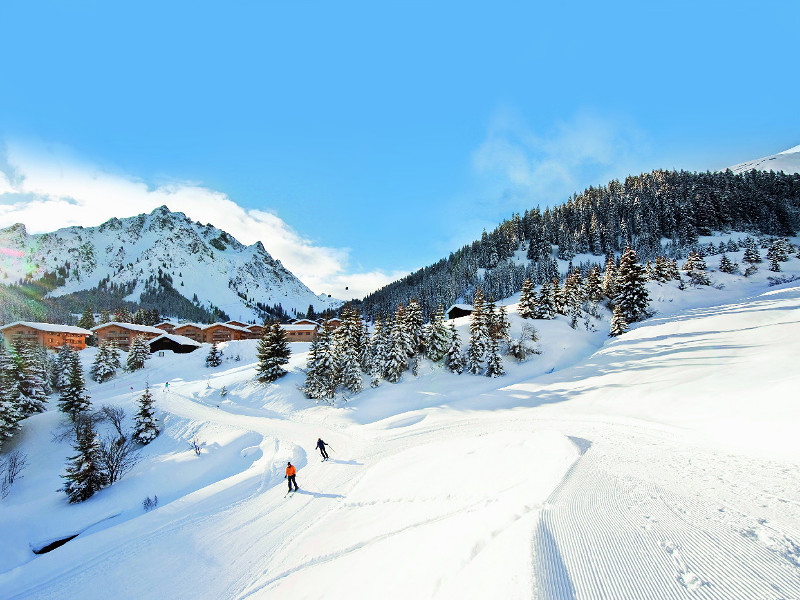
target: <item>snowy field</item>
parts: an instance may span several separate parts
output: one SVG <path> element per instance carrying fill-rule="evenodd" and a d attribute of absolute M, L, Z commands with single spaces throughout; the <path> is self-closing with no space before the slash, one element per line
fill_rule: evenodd
<path fill-rule="evenodd" d="M 233 342 L 223 347 L 226 361 L 216 369 L 204 368 L 205 349 L 189 355 L 154 356 L 143 371 L 88 386 L 94 405 L 119 404 L 130 416 L 147 381 L 155 393 L 163 433 L 142 451 L 142 461 L 120 481 L 79 505 L 67 505 L 59 476 L 72 450 L 69 443 L 52 440 L 63 419 L 55 409 L 30 419 L 12 447 L 28 454 L 28 467 L 0 507 L 0 598 L 374 599 L 463 598 L 619 599 L 682 598 L 757 599 L 800 598 L 800 486 L 798 482 L 800 406 L 800 280 L 769 287 L 764 263 L 752 278 L 712 272 L 713 287 L 678 289 L 675 284 L 649 284 L 655 315 L 616 339 L 607 338 L 607 320 L 594 332 L 570 329 L 567 320 L 535 321 L 542 353 L 521 364 L 506 361 L 506 375 L 500 379 L 452 374 L 424 360 L 416 377 L 407 372 L 399 385 L 383 383 L 333 407 L 314 405 L 299 393 L 307 345 L 294 345 L 289 375 L 267 387 L 254 382 L 255 341 Z M 288 459 L 297 466 L 300 491 L 288 498 L 282 473 Z M 76 538 L 50 553 L 37 556 L 32 550 L 77 533 Z M 331 460 L 323 463 L 313 447 L 319 436 L 332 445 Z M 782 264 L 784 278 L 800 274 L 800 258 Z M 157 494 L 158 508 L 145 513 L 141 501 Z M 198 457 L 189 445 L 193 438 L 205 444 Z M 513 335 L 522 327 L 512 303 Z M 468 319 L 456 320 L 466 341 Z M 88 367 L 95 351 L 89 348 L 82 357 Z M 708 268 L 716 268 L 720 257 L 707 257 Z"/>

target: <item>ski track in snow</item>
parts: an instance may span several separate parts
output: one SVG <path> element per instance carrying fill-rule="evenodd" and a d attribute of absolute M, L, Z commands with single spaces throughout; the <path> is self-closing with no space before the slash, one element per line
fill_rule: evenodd
<path fill-rule="evenodd" d="M 703 598 L 714 599 L 745 598 L 771 599 L 800 598 L 800 536 L 787 534 L 785 528 L 771 526 L 767 519 L 752 517 L 692 491 L 698 489 L 697 481 L 710 476 L 716 465 L 735 466 L 738 457 L 715 456 L 711 461 L 673 470 L 658 468 L 651 470 L 653 455 L 698 455 L 665 438 L 655 438 L 642 431 L 619 431 L 617 436 L 592 443 L 554 491 L 543 510 L 533 540 L 536 587 L 534 596 L 542 600 L 581 599 Z M 747 459 L 746 469 L 754 469 L 753 459 Z M 642 452 L 631 452 L 631 447 L 639 447 Z"/>

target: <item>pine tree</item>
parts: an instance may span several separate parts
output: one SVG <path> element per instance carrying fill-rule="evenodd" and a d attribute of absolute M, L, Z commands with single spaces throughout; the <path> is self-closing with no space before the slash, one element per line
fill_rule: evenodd
<path fill-rule="evenodd" d="M 411 348 L 409 356 L 412 356 L 422 350 L 422 330 L 424 321 L 419 303 L 416 298 L 411 298 L 408 304 L 405 316 L 405 329 L 408 333 Z"/>
<path fill-rule="evenodd" d="M 58 348 L 54 366 L 54 387 L 58 392 L 68 385 L 69 366 L 72 359 L 72 350 L 68 345 L 64 344 Z"/>
<path fill-rule="evenodd" d="M 614 309 L 610 325 L 609 337 L 615 337 L 620 335 L 628 330 L 628 325 L 623 314 L 622 308 L 618 305 L 614 307 Z"/>
<path fill-rule="evenodd" d="M 617 276 L 615 263 L 613 258 L 609 257 L 606 262 L 603 277 L 602 289 L 605 296 L 612 299 L 616 294 L 616 286 Z"/>
<path fill-rule="evenodd" d="M 692 284 L 696 286 L 701 285 L 710 285 L 710 281 L 706 272 L 706 264 L 703 258 L 697 252 L 691 251 L 686 262 L 683 266 L 683 270 L 686 271 Z"/>
<path fill-rule="evenodd" d="M 528 319 L 533 317 L 536 303 L 533 289 L 533 285 L 530 278 L 526 278 L 522 286 L 519 308 L 518 314 L 523 318 Z"/>
<path fill-rule="evenodd" d="M 636 262 L 636 253 L 629 246 L 623 253 L 617 273 L 616 287 L 617 293 L 614 299 L 615 308 L 619 307 L 626 324 L 636 322 L 646 315 L 649 300 L 649 296 L 646 287 L 647 280 L 642 266 Z"/>
<path fill-rule="evenodd" d="M 77 351 L 71 350 L 66 361 L 66 383 L 59 391 L 60 396 L 59 403 L 60 410 L 69 415 L 71 419 L 74 423 L 78 421 L 82 414 L 87 412 L 91 406 L 90 399 L 85 388 L 85 383 L 79 356 Z"/>
<path fill-rule="evenodd" d="M 586 299 L 592 303 L 599 303 L 603 298 L 601 280 L 599 267 L 596 264 L 589 273 L 587 277 L 585 289 Z"/>
<path fill-rule="evenodd" d="M 45 411 L 47 402 L 46 383 L 47 376 L 46 367 L 41 360 L 41 355 L 33 344 L 23 343 L 16 347 L 20 371 L 19 394 L 19 402 L 20 410 L 25 417 Z"/>
<path fill-rule="evenodd" d="M 385 367 L 384 378 L 391 383 L 396 383 L 408 368 L 408 354 L 407 337 L 404 332 L 402 312 L 398 309 L 392 326 L 390 340 Z"/>
<path fill-rule="evenodd" d="M 131 344 L 126 362 L 126 367 L 128 371 L 135 371 L 144 368 L 145 362 L 150 358 L 150 352 L 149 345 L 145 337 L 140 335 L 135 337 Z"/>
<path fill-rule="evenodd" d="M 216 342 L 212 342 L 210 350 L 205 360 L 205 364 L 207 368 L 212 368 L 220 366 L 222 363 L 222 353 L 217 346 Z"/>
<path fill-rule="evenodd" d="M 258 363 L 256 367 L 257 379 L 263 383 L 271 383 L 288 373 L 281 366 L 288 363 L 291 353 L 285 332 L 278 322 L 269 325 L 265 325 L 264 331 L 257 347 L 257 353 Z"/>
<path fill-rule="evenodd" d="M 139 399 L 139 409 L 135 417 L 134 431 L 132 435 L 133 441 L 142 445 L 146 445 L 153 441 L 159 434 L 159 430 L 155 416 L 154 399 L 147 384 L 145 391 Z"/>
<path fill-rule="evenodd" d="M 17 364 L 4 342 L 0 338 L 0 448 L 21 428 L 20 422 L 24 417 L 18 404 L 19 394 L 19 373 Z"/>
<path fill-rule="evenodd" d="M 333 401 L 339 382 L 336 377 L 331 336 L 331 326 L 326 320 L 313 343 L 307 362 L 306 380 L 302 389 L 309 398 L 320 400 Z"/>
<path fill-rule="evenodd" d="M 447 352 L 450 339 L 444 320 L 443 306 L 440 304 L 437 310 L 432 317 L 431 330 L 427 346 L 427 352 L 428 356 L 432 361 L 437 362 L 441 360 Z"/>
<path fill-rule="evenodd" d="M 106 309 L 104 309 L 100 311 L 99 324 L 103 324 L 107 323 L 111 321 L 111 317 L 110 312 Z"/>
<path fill-rule="evenodd" d="M 69 458 L 69 462 L 65 474 L 60 477 L 66 480 L 61 490 L 65 492 L 70 503 L 79 503 L 88 499 L 101 489 L 108 484 L 108 478 L 101 466 L 100 453 L 100 443 L 98 439 L 91 418 L 81 418 L 77 428 L 77 440 L 74 448 L 78 454 Z"/>
<path fill-rule="evenodd" d="M 504 375 L 504 368 L 501 355 L 499 351 L 498 340 L 492 338 L 489 349 L 486 373 L 487 376 L 495 378 Z"/>
<path fill-rule="evenodd" d="M 460 340 L 459 336 L 454 324 L 450 322 L 450 344 L 444 360 L 446 366 L 452 373 L 462 374 L 465 366 L 463 358 Z"/>
<path fill-rule="evenodd" d="M 488 333 L 487 318 L 483 310 L 483 302 L 484 298 L 482 290 L 477 289 L 473 303 L 473 311 L 471 315 L 470 326 L 470 337 L 468 349 L 467 366 L 468 372 L 474 375 L 483 373 L 483 368 L 489 335 Z"/>
<path fill-rule="evenodd" d="M 87 306 L 84 311 L 78 323 L 78 327 L 80 327 L 89 330 L 95 326 L 94 314 L 89 306 Z"/>
<path fill-rule="evenodd" d="M 107 342 L 103 342 L 99 347 L 92 365 L 90 371 L 91 378 L 98 383 L 102 383 L 112 378 L 120 366 L 119 355 L 114 344 Z"/>
<path fill-rule="evenodd" d="M 732 262 L 728 259 L 727 255 L 723 253 L 720 261 L 719 270 L 724 273 L 733 274 L 738 271 L 738 264 Z"/>
<path fill-rule="evenodd" d="M 753 239 L 748 237 L 747 245 L 743 257 L 743 262 L 747 263 L 752 265 L 757 264 L 762 262 L 762 258 L 758 249 Z"/>
<path fill-rule="evenodd" d="M 538 301 L 534 313 L 534 318 L 539 319 L 553 319 L 555 316 L 555 308 L 553 304 L 553 298 L 549 284 L 546 279 L 543 283 L 539 293 Z"/>

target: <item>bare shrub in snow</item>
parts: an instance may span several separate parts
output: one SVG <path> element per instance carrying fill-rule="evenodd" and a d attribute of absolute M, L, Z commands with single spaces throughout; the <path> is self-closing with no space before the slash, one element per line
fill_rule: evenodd
<path fill-rule="evenodd" d="M 15 480 L 21 477 L 21 473 L 27 463 L 27 456 L 22 452 L 17 450 L 10 453 L 7 458 L 0 462 L 0 498 L 7 497 Z"/>

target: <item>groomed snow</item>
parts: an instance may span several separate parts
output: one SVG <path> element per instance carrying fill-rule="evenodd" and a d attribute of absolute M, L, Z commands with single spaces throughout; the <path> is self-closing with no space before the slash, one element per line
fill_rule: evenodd
<path fill-rule="evenodd" d="M 163 431 L 142 453 L 144 458 L 124 479 L 75 507 L 56 491 L 70 444 L 51 440 L 62 418 L 55 410 L 30 418 L 13 447 L 27 453 L 29 466 L 0 507 L 0 597 L 5 598 L 422 598 L 800 598 L 800 489 L 796 477 L 800 455 L 797 443 L 800 336 L 800 280 L 769 287 L 766 265 L 753 278 L 712 273 L 720 289 L 649 285 L 656 315 L 617 339 L 606 338 L 607 321 L 597 323 L 598 331 L 572 330 L 565 319 L 535 321 L 542 353 L 521 364 L 506 362 L 507 376 L 498 379 L 450 374 L 424 360 L 416 378 L 407 372 L 399 385 L 383 383 L 333 407 L 313 405 L 298 392 L 308 344 L 293 344 L 289 375 L 267 387 L 253 382 L 256 340 L 224 343 L 225 362 L 216 369 L 204 368 L 208 345 L 192 354 L 153 356 L 143 371 L 88 386 L 94 405 L 117 404 L 131 414 L 147 381 L 155 394 Z M 288 459 L 297 466 L 300 492 L 286 498 L 283 471 Z M 76 533 L 81 535 L 54 551 L 37 557 L 30 549 Z M 313 448 L 318 436 L 331 444 L 331 460 L 323 463 Z M 782 263 L 784 278 L 800 275 L 800 259 Z M 145 513 L 141 501 L 158 494 L 158 508 Z M 513 303 L 509 311 L 515 335 L 522 328 Z M 192 438 L 204 443 L 199 457 L 189 448 Z M 455 319 L 465 341 L 469 319 Z M 82 352 L 88 366 L 95 349 Z M 712 269 L 720 257 L 707 257 Z"/>

